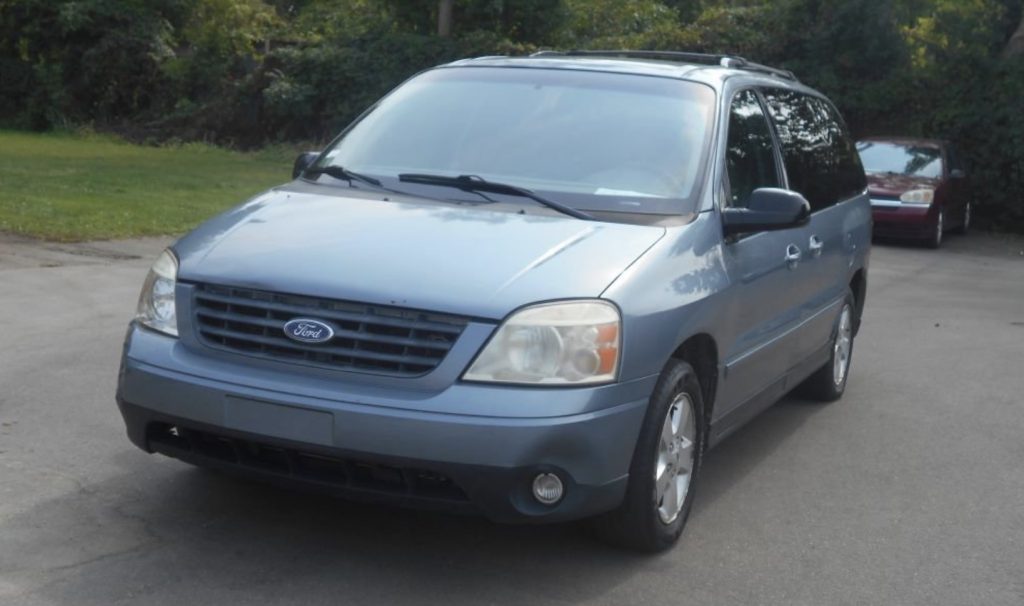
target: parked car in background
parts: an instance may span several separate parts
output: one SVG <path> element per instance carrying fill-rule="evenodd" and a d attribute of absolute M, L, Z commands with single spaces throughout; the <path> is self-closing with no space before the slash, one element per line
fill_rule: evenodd
<path fill-rule="evenodd" d="M 954 147 L 949 143 L 941 140 L 895 137 L 875 137 L 858 141 L 857 146 L 868 180 L 868 189 L 871 199 L 875 236 L 889 237 L 922 241 L 932 248 L 939 248 L 946 232 L 967 233 L 971 219 L 971 205 L 965 183 L 966 175 Z"/>
<path fill-rule="evenodd" d="M 678 539 L 692 505 L 705 450 L 799 385 L 810 399 L 837 400 L 845 390 L 866 291 L 871 225 L 865 177 L 852 139 L 832 102 L 785 72 L 731 57 L 659 52 L 545 52 L 530 57 L 465 60 L 420 73 L 383 98 L 323 151 L 298 157 L 293 180 L 205 223 L 161 254 L 146 280 L 125 344 L 117 396 L 131 441 L 146 451 L 281 482 L 295 482 L 352 498 L 480 513 L 500 522 L 549 522 L 594 517 L 604 537 L 643 550 L 665 549 Z"/>

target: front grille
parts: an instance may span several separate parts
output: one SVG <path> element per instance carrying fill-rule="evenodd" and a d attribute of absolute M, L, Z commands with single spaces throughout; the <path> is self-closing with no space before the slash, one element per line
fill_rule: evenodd
<path fill-rule="evenodd" d="M 210 459 L 235 467 L 240 467 L 309 483 L 355 491 L 455 502 L 468 502 L 466 494 L 452 479 L 443 474 L 427 470 L 394 466 L 297 450 L 164 423 L 151 423 L 147 428 L 147 444 L 154 450 L 172 457 Z"/>
<path fill-rule="evenodd" d="M 417 376 L 430 372 L 444 359 L 468 322 L 466 318 L 407 309 L 269 292 L 240 288 L 201 284 L 194 287 L 193 310 L 197 335 L 207 346 L 270 359 L 307 363 L 325 367 L 398 376 Z M 283 331 L 284 323 L 299 317 L 315 318 L 331 324 L 335 333 L 330 341 L 320 344 L 299 343 L 288 338 Z"/>

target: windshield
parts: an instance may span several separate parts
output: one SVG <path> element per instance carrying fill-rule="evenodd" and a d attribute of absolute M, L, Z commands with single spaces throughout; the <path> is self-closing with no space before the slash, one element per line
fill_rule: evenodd
<path fill-rule="evenodd" d="M 392 93 L 329 148 L 318 166 L 335 165 L 386 180 L 407 172 L 450 176 L 469 175 L 526 188 L 577 209 L 635 213 L 678 214 L 692 211 L 700 180 L 714 106 L 714 91 L 705 85 L 655 77 L 563 70 L 465 67 L 437 69 L 418 76 Z M 402 184 L 403 189 L 425 187 Z"/>
<path fill-rule="evenodd" d="M 892 173 L 931 178 L 940 178 L 942 174 L 942 160 L 940 147 L 932 145 L 914 145 L 875 141 L 862 141 L 857 144 L 857 148 L 864 166 L 867 173 Z"/>

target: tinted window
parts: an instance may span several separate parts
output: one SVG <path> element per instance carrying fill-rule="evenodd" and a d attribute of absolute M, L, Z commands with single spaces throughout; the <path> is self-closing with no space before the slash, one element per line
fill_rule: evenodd
<path fill-rule="evenodd" d="M 961 159 L 957 150 L 953 145 L 947 144 L 946 148 L 946 152 L 950 170 L 963 170 L 963 164 Z"/>
<path fill-rule="evenodd" d="M 941 150 L 937 145 L 919 144 L 904 144 L 881 141 L 862 141 L 856 145 L 864 166 L 865 171 L 869 173 L 892 173 L 933 178 L 941 178 L 943 169 Z"/>
<path fill-rule="evenodd" d="M 810 203 L 813 211 L 823 209 L 860 193 L 866 186 L 865 176 L 853 142 L 849 137 L 837 111 L 827 102 L 819 98 L 790 91 L 771 89 L 764 91 L 770 114 L 775 122 L 782 146 L 785 166 L 790 188 L 804 195 Z"/>
<path fill-rule="evenodd" d="M 726 156 L 727 170 L 730 189 L 730 202 L 732 206 L 747 207 L 751 192 L 760 187 L 780 187 L 780 183 L 776 166 L 771 133 L 769 124 L 756 95 L 753 91 L 745 91 L 738 94 L 731 103 Z"/>
<path fill-rule="evenodd" d="M 591 210 L 667 214 L 691 212 L 698 192 L 715 105 L 714 91 L 705 85 L 664 78 L 582 71 L 467 67 L 437 69 L 416 77 L 389 95 L 326 153 L 327 162 L 388 180 L 402 173 L 427 173 L 454 176 L 467 174 L 525 187 L 574 207 Z M 399 186 L 404 192 L 415 188 L 408 183 Z"/>

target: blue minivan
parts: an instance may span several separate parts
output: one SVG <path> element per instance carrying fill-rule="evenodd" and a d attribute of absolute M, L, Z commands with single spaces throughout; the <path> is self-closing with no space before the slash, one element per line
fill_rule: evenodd
<path fill-rule="evenodd" d="M 671 546 L 683 531 L 707 449 L 796 387 L 809 399 L 836 400 L 844 393 L 865 297 L 872 221 L 865 176 L 853 142 L 834 104 L 787 73 L 734 57 L 668 52 L 545 52 L 521 58 L 491 57 L 454 62 L 416 75 L 371 107 L 322 151 L 298 157 L 292 180 L 210 220 L 163 252 L 148 274 L 124 348 L 116 399 L 134 445 L 193 463 L 362 500 L 480 513 L 498 522 L 555 522 L 592 516 L 601 534 L 618 544 L 651 552 Z"/>

